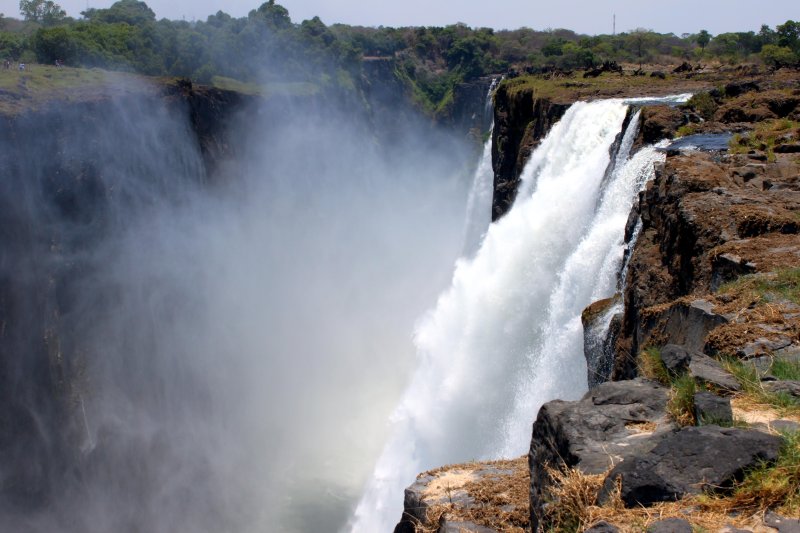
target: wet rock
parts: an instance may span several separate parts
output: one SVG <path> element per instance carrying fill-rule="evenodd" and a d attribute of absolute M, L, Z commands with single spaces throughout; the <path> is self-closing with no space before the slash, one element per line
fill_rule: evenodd
<path fill-rule="evenodd" d="M 543 516 L 543 508 L 551 481 L 547 473 L 547 466 L 575 467 L 588 474 L 599 474 L 628 457 L 648 451 L 675 427 L 666 413 L 666 406 L 669 399 L 669 389 L 643 378 L 628 381 L 606 382 L 589 391 L 579 402 L 569 402 L 557 400 L 546 403 L 540 410 L 533 426 L 530 452 L 528 457 L 531 475 L 530 496 L 532 531 L 536 530 Z"/>
<path fill-rule="evenodd" d="M 741 477 L 746 470 L 763 462 L 772 462 L 777 459 L 781 438 L 751 430 L 705 426 L 684 428 L 660 441 L 652 450 L 627 459 L 612 470 L 607 477 L 599 498 L 601 502 L 606 502 L 620 480 L 622 499 L 627 506 L 648 505 L 664 501 L 675 501 L 689 494 L 698 494 L 705 490 L 722 490 Z"/>
<path fill-rule="evenodd" d="M 678 518 L 669 518 L 656 522 L 647 528 L 647 533 L 692 533 L 693 530 L 691 524 L 686 520 Z"/>
<path fill-rule="evenodd" d="M 689 364 L 689 371 L 695 378 L 711 385 L 718 389 L 734 392 L 741 390 L 741 385 L 735 378 L 735 377 L 725 370 L 719 362 L 709 357 L 699 353 L 694 353 Z"/>
<path fill-rule="evenodd" d="M 730 426 L 733 422 L 733 415 L 730 400 L 705 391 L 699 391 L 694 396 L 694 412 L 698 425 L 709 425 Z"/>
<path fill-rule="evenodd" d="M 584 310 L 581 316 L 584 334 L 584 355 L 587 362 L 587 376 L 589 389 L 610 380 L 613 368 L 614 349 L 621 325 L 621 308 L 619 294 L 613 298 L 598 301 L 593 303 Z"/>
<path fill-rule="evenodd" d="M 494 189 L 492 211 L 492 221 L 497 220 L 509 210 L 516 196 L 520 176 L 524 166 L 533 150 L 546 135 L 552 126 L 563 116 L 570 104 L 553 102 L 549 100 L 535 97 L 532 90 L 509 93 L 505 85 L 501 85 L 495 94 L 493 139 L 492 146 L 492 164 L 494 171 Z"/>

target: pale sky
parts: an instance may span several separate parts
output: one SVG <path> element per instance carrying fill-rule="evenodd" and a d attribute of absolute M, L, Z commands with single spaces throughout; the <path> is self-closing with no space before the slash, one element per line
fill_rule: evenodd
<path fill-rule="evenodd" d="M 800 22 L 800 0 L 664 0 L 657 2 L 642 0 L 461 0 L 395 0 L 391 1 L 373 0 L 277 0 L 289 10 L 292 21 L 297 22 L 318 15 L 326 24 L 341 23 L 371 26 L 444 25 L 461 22 L 473 27 L 484 26 L 500 29 L 512 29 L 524 26 L 539 30 L 549 28 L 566 28 L 587 34 L 611 33 L 614 13 L 617 33 L 641 27 L 664 33 L 694 33 L 704 28 L 714 34 L 732 31 L 758 31 L 762 23 L 773 27 L 790 19 Z M 154 10 L 159 18 L 201 20 L 220 10 L 239 18 L 261 4 L 261 0 L 151 0 L 146 3 Z M 87 6 L 101 8 L 111 6 L 113 0 L 56 0 L 70 16 L 77 17 Z M 18 16 L 18 0 L 0 0 L 0 11 L 8 16 Z"/>

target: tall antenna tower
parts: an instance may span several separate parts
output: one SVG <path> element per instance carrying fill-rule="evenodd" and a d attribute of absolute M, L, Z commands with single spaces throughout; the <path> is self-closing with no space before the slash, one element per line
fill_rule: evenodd
<path fill-rule="evenodd" d="M 612 35 L 615 35 L 616 33 L 616 15 L 614 12 L 613 16 Z"/>

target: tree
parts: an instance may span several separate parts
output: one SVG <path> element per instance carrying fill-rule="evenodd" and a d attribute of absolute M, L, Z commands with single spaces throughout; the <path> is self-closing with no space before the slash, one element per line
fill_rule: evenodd
<path fill-rule="evenodd" d="M 701 48 L 704 51 L 705 48 L 709 43 L 711 39 L 711 35 L 707 30 L 703 29 L 698 34 L 695 39 L 697 43 Z"/>
<path fill-rule="evenodd" d="M 780 68 L 784 66 L 789 66 L 797 62 L 797 59 L 791 49 L 787 47 L 783 47 L 772 44 L 763 45 L 760 55 L 763 61 L 772 68 Z"/>
<path fill-rule="evenodd" d="M 796 22 L 788 19 L 783 25 L 776 26 L 777 40 L 777 44 L 783 47 L 787 47 L 795 51 L 800 51 L 800 22 Z"/>
<path fill-rule="evenodd" d="M 50 0 L 20 0 L 19 6 L 20 12 L 23 16 L 25 20 L 29 21 L 38 22 L 46 26 L 54 25 L 66 18 L 66 12 L 57 4 Z"/>

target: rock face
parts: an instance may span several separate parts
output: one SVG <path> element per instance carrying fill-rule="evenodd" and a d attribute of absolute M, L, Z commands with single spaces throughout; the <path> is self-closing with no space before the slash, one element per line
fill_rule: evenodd
<path fill-rule="evenodd" d="M 653 144 L 661 140 L 675 137 L 679 127 L 687 123 L 687 119 L 684 112 L 677 108 L 665 105 L 646 106 L 642 110 L 640 119 L 641 123 L 640 130 L 634 148 L 644 145 Z"/>
<path fill-rule="evenodd" d="M 635 376 L 634 360 L 639 350 L 648 344 L 662 346 L 669 343 L 688 345 L 692 350 L 719 349 L 716 345 L 706 346 L 710 332 L 726 324 L 732 318 L 719 310 L 725 307 L 724 303 L 707 295 L 723 283 L 745 273 L 767 272 L 797 265 L 800 260 L 800 245 L 796 236 L 799 225 L 796 214 L 800 208 L 800 186 L 797 181 L 800 166 L 788 156 L 780 156 L 775 163 L 764 165 L 742 155 L 693 154 L 668 156 L 666 163 L 656 169 L 656 177 L 640 195 L 636 211 L 641 216 L 642 230 L 632 252 L 628 270 L 625 297 L 625 308 L 614 371 L 616 380 Z"/>
<path fill-rule="evenodd" d="M 515 199 L 521 173 L 530 154 L 546 135 L 552 126 L 563 116 L 570 104 L 554 102 L 546 99 L 536 98 L 532 91 L 521 91 L 510 93 L 505 85 L 501 85 L 494 96 L 494 124 L 492 148 L 492 163 L 494 171 L 494 192 L 492 212 L 492 221 L 497 220 L 509 210 Z"/>
<path fill-rule="evenodd" d="M 688 494 L 698 494 L 707 489 L 719 490 L 731 486 L 746 470 L 764 462 L 772 462 L 777 459 L 781 441 L 780 437 L 754 431 L 731 428 L 724 429 L 717 426 L 688 427 L 666 437 L 649 452 L 625 461 L 614 468 L 607 477 L 600 495 L 600 501 L 607 501 L 620 479 L 621 497 L 627 506 L 650 505 L 657 502 L 677 500 Z"/>
<path fill-rule="evenodd" d="M 606 471 L 613 464 L 652 448 L 655 441 L 665 437 L 674 427 L 668 419 L 665 408 L 670 394 L 667 389 L 653 382 L 641 379 L 629 381 L 604 383 L 591 390 L 580 402 L 551 401 L 542 407 L 533 426 L 530 452 L 528 457 L 531 475 L 530 494 L 531 507 L 530 516 L 532 531 L 536 531 L 541 521 L 551 480 L 547 472 L 548 467 L 575 467 L 588 474 L 598 474 Z"/>
<path fill-rule="evenodd" d="M 144 201 L 137 188 L 151 184 L 170 198 L 180 184 L 160 182 L 162 171 L 181 177 L 185 163 L 200 181 L 208 177 L 219 162 L 235 149 L 225 127 L 252 101 L 249 97 L 214 89 L 195 89 L 186 83 L 144 89 L 139 93 L 66 104 L 55 103 L 38 110 L 0 117 L 0 164 L 4 170 L 0 194 L 0 455 L 3 459 L 0 500 L 25 507 L 45 503 L 53 483 L 81 454 L 79 447 L 86 433 L 78 411 L 84 386 L 81 380 L 81 355 L 66 317 L 76 312 L 70 295 L 82 277 L 93 274 L 82 260 L 86 250 L 99 241 L 115 222 L 112 205 Z M 124 181 L 129 172 L 142 176 L 135 186 Z M 139 160 L 135 154 L 148 153 L 146 160 Z M 188 141 L 171 143 L 176 137 Z"/>

